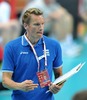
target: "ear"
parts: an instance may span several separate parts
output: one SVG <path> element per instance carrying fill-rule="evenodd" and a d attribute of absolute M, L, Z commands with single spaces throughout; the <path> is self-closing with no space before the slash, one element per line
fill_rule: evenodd
<path fill-rule="evenodd" d="M 28 26 L 25 22 L 24 25 L 25 30 L 27 30 L 27 26 Z"/>

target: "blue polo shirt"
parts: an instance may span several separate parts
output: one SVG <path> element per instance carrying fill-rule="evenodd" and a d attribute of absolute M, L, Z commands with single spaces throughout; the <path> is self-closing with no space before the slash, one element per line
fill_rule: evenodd
<path fill-rule="evenodd" d="M 4 71 L 13 73 L 12 78 L 15 82 L 19 82 L 19 83 L 24 81 L 27 80 L 33 80 L 35 84 L 36 83 L 38 83 L 39 84 L 38 79 L 36 74 L 38 69 L 38 66 L 37 61 L 33 52 L 29 44 L 26 40 L 24 36 L 24 35 L 20 37 L 18 37 L 18 38 L 14 40 L 9 42 L 5 47 L 4 53 L 4 57 L 2 66 L 2 70 Z M 62 54 L 60 44 L 56 41 L 45 36 L 43 36 L 46 46 L 47 62 L 47 67 L 46 67 L 48 71 L 50 78 L 51 82 L 52 80 L 52 72 L 53 68 L 57 68 L 61 66 L 62 64 Z M 53 95 L 51 92 L 47 93 L 46 92 L 48 89 L 48 87 L 40 88 L 42 87 L 38 86 L 39 87 L 33 90 L 34 91 L 25 92 L 18 90 L 13 90 L 12 96 L 12 100 L 54 100 Z M 34 47 L 35 50 L 39 58 L 40 62 L 40 71 L 44 70 L 45 67 L 43 54 L 44 54 L 43 48 L 43 44 L 42 37 Z"/>

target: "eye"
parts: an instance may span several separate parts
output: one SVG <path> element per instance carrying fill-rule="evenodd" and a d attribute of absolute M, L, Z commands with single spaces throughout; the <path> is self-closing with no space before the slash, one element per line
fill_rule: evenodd
<path fill-rule="evenodd" d="M 37 26 L 41 25 L 38 23 L 33 24 L 36 26 Z"/>
<path fill-rule="evenodd" d="M 41 24 L 44 25 L 44 22 Z"/>

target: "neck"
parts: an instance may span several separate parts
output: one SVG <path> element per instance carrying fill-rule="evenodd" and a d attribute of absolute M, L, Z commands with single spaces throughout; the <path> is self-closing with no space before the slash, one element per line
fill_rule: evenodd
<path fill-rule="evenodd" d="M 33 41 L 29 40 L 33 46 L 37 44 L 36 43 L 39 41 L 35 42 L 37 41 Z"/>
<path fill-rule="evenodd" d="M 39 39 L 36 39 L 32 37 L 27 36 L 27 33 L 26 36 L 33 46 L 34 45 L 38 42 Z"/>

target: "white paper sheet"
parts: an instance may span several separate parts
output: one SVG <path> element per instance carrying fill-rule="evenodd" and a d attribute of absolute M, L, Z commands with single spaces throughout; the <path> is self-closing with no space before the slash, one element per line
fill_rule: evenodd
<path fill-rule="evenodd" d="M 56 79 L 53 83 L 54 84 L 58 84 L 63 82 L 78 72 L 79 72 L 79 71 L 83 66 L 86 62 L 82 63 L 79 64 L 75 67 L 65 74 Z M 50 92 L 50 90 L 47 90 L 46 93 Z"/>
<path fill-rule="evenodd" d="M 53 84 L 58 84 L 58 83 L 68 79 L 68 78 L 72 76 L 76 73 L 82 68 L 85 63 L 86 62 L 82 63 L 79 64 L 68 72 L 62 76 L 61 76 L 54 81 Z"/>

